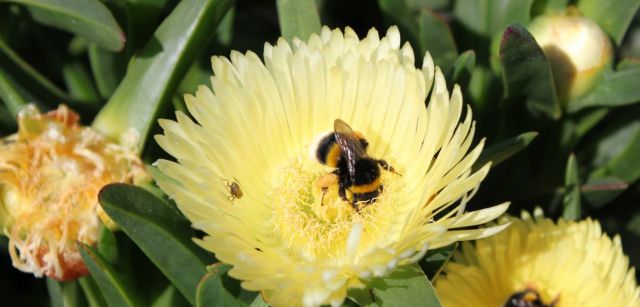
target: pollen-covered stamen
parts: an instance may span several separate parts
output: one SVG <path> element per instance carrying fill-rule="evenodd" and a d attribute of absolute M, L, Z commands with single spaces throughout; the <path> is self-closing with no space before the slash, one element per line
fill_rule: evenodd
<path fill-rule="evenodd" d="M 304 154 L 298 154 L 287 161 L 274 176 L 274 186 L 271 197 L 273 209 L 272 222 L 274 232 L 295 256 L 306 260 L 335 259 L 344 254 L 350 234 L 355 223 L 362 223 L 363 230 L 359 241 L 377 242 L 382 243 L 386 236 L 382 235 L 391 226 L 384 223 L 389 219 L 379 217 L 397 214 L 398 207 L 402 200 L 402 190 L 404 183 L 401 176 L 382 170 L 381 180 L 384 190 L 372 203 L 358 203 L 356 211 L 350 202 L 340 199 L 338 191 L 339 187 L 337 182 L 327 188 L 325 192 L 315 183 L 319 179 L 334 170 L 309 158 Z"/>

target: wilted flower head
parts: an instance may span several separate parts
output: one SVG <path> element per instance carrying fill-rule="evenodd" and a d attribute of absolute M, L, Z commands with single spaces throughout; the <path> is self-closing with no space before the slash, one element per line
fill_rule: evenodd
<path fill-rule="evenodd" d="M 543 50 L 551 65 L 557 92 L 563 103 L 582 96 L 591 90 L 603 71 L 610 67 L 613 57 L 613 49 L 609 37 L 593 20 L 581 16 L 549 14 L 536 17 L 528 27 L 534 37 Z"/>
<path fill-rule="evenodd" d="M 59 280 L 67 280 L 88 274 L 76 246 L 77 241 L 89 244 L 96 243 L 98 219 L 108 226 L 114 227 L 113 223 L 99 206 L 97 196 L 99 190 L 105 185 L 112 182 L 134 182 L 147 177 L 141 162 L 132 149 L 110 142 L 90 128 L 78 125 L 79 116 L 63 105 L 56 110 L 43 115 L 33 106 L 26 107 L 18 114 L 19 133 L 1 139 L 0 147 L 0 221 L 5 234 L 10 238 L 9 250 L 14 266 L 22 271 L 34 273 L 37 277 L 44 275 Z"/>
<path fill-rule="evenodd" d="M 361 41 L 351 29 L 330 31 L 327 27 L 307 41 L 295 40 L 290 44 L 281 38 L 276 45 L 265 44 L 264 63 L 256 54 L 232 52 L 231 59 L 213 57 L 212 90 L 202 85 L 194 96 L 186 95 L 186 104 L 195 121 L 181 112 L 177 112 L 177 121 L 160 120 L 165 132 L 155 140 L 178 161 L 159 160 L 157 166 L 167 177 L 157 178 L 160 186 L 178 205 L 194 226 L 208 234 L 197 243 L 215 254 L 218 259 L 234 266 L 228 274 L 240 280 L 245 289 L 261 292 L 266 300 L 276 306 L 342 304 L 349 287 L 363 288 L 370 278 L 385 276 L 397 267 L 417 261 L 427 249 L 492 235 L 506 226 L 475 229 L 468 228 L 492 220 L 506 210 L 507 204 L 469 213 L 464 212 L 465 205 L 489 170 L 489 164 L 472 173 L 472 167 L 481 152 L 483 141 L 473 148 L 474 126 L 471 110 L 463 107 L 460 89 L 455 85 L 450 96 L 442 74 L 428 54 L 424 57 L 422 69 L 415 69 L 413 49 L 406 43 L 401 49 L 398 28 L 392 27 L 382 39 L 374 29 Z M 371 173 L 355 167 L 355 181 L 364 178 L 360 185 L 346 186 L 344 202 L 338 182 L 324 181 L 336 169 L 320 163 L 315 146 L 323 136 L 351 134 L 338 119 L 353 129 L 351 141 L 362 142 L 369 158 L 386 160 L 393 168 L 373 166 Z M 339 157 L 337 176 L 347 179 L 349 154 L 338 147 L 320 154 L 320 158 Z M 364 201 L 353 205 L 354 197 Z"/>
<path fill-rule="evenodd" d="M 476 241 L 475 246 L 465 241 L 461 251 L 455 253 L 453 261 L 448 263 L 444 269 L 445 275 L 439 277 L 436 283 L 436 291 L 444 306 L 551 306 L 558 307 L 581 306 L 640 306 L 640 289 L 636 284 L 634 268 L 629 269 L 629 260 L 623 253 L 620 239 L 617 235 L 612 240 L 602 232 L 599 222 L 588 219 L 579 222 L 560 220 L 556 223 L 542 216 L 542 211 L 538 208 L 532 217 L 526 212 L 522 214 L 522 219 L 508 218 L 512 224 L 507 230 L 495 236 Z"/>

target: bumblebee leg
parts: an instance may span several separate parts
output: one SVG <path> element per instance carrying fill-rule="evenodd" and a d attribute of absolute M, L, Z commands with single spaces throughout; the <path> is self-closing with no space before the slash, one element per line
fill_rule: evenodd
<path fill-rule="evenodd" d="M 357 197 L 357 194 L 353 194 L 352 196 L 351 205 L 356 212 L 359 212 L 359 206 L 358 208 L 357 203 L 359 199 L 359 197 Z"/>
<path fill-rule="evenodd" d="M 323 188 L 322 189 L 321 202 L 321 206 L 324 206 L 324 197 L 328 189 L 327 187 Z"/>
<path fill-rule="evenodd" d="M 402 176 L 401 174 L 396 171 L 395 170 L 389 163 L 384 160 L 380 159 L 382 160 L 377 160 L 377 162 L 379 165 L 379 166 L 388 171 L 396 174 Z"/>
<path fill-rule="evenodd" d="M 348 201 L 348 198 L 346 196 L 346 189 L 342 183 L 340 183 L 338 193 L 340 198 L 345 201 Z"/>

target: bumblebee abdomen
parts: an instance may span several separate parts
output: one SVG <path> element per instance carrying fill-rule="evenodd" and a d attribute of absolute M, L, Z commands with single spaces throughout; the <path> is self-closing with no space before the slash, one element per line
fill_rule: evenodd
<path fill-rule="evenodd" d="M 382 184 L 381 179 L 381 173 L 380 168 L 376 160 L 368 158 L 363 158 L 356 161 L 355 165 L 355 175 L 353 179 L 353 183 L 350 189 L 353 194 L 361 193 L 359 194 L 366 193 L 377 191 Z"/>
<path fill-rule="evenodd" d="M 355 203 L 360 203 L 369 204 L 374 203 L 380 194 L 382 188 L 381 184 L 378 188 L 372 191 L 364 193 L 356 193 L 352 194 L 354 204 Z"/>
<path fill-rule="evenodd" d="M 318 145 L 316 152 L 316 157 L 321 163 L 331 167 L 337 167 L 339 157 L 340 159 L 341 152 L 340 148 L 336 141 L 335 133 L 330 133 L 321 139 Z"/>

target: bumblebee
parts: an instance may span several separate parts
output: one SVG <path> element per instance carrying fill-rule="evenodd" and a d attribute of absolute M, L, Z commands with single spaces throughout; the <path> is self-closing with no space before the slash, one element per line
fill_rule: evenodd
<path fill-rule="evenodd" d="M 233 203 L 235 201 L 234 200 L 242 198 L 243 194 L 243 192 L 240 186 L 237 182 L 237 179 L 234 178 L 235 181 L 231 181 L 224 179 L 222 179 L 226 186 L 229 191 L 230 195 L 227 196 L 228 200 Z"/>
<path fill-rule="evenodd" d="M 507 301 L 504 306 L 507 307 L 554 307 L 556 302 L 555 301 L 548 305 L 543 303 L 540 296 L 538 292 L 532 289 L 526 289 L 526 290 L 513 294 Z"/>
<path fill-rule="evenodd" d="M 349 125 L 337 118 L 334 122 L 334 132 L 325 136 L 320 140 L 316 152 L 316 157 L 319 162 L 335 169 L 334 171 L 321 177 L 316 181 L 316 185 L 322 189 L 321 205 L 323 201 L 324 195 L 331 185 L 338 183 L 339 187 L 338 193 L 341 199 L 350 203 L 357 210 L 357 203 L 372 204 L 384 189 L 381 179 L 381 168 L 397 174 L 392 166 L 384 160 L 369 157 L 366 151 L 369 144 L 362 134 L 353 130 Z M 351 200 L 347 196 L 347 191 L 351 192 Z"/>

